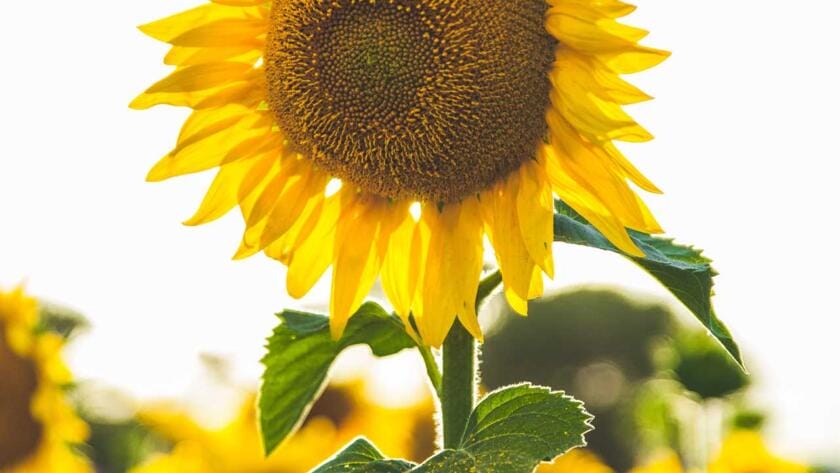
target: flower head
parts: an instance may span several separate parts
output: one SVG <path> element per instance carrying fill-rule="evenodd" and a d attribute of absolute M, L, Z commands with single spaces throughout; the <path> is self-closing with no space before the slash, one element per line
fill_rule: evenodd
<path fill-rule="evenodd" d="M 173 45 L 165 61 L 177 69 L 132 102 L 134 108 L 169 104 L 193 108 L 175 148 L 149 172 L 150 181 L 216 168 L 220 169 L 202 205 L 188 224 L 206 223 L 239 206 L 247 227 L 236 257 L 246 257 L 262 251 L 288 266 L 287 291 L 302 298 L 332 266 L 331 321 L 337 337 L 379 276 L 394 309 L 427 345 L 440 345 L 456 317 L 475 337 L 481 338 L 474 303 L 484 260 L 484 236 L 492 243 L 504 281 L 506 298 L 517 311 L 527 314 L 527 301 L 542 294 L 543 275 L 553 276 L 553 197 L 558 196 L 597 226 L 617 246 L 631 254 L 641 255 L 625 229 L 660 232 L 658 224 L 628 183 L 654 193 L 659 190 L 626 160 L 613 141 L 648 141 L 652 136 L 622 111 L 622 106 L 651 98 L 620 77 L 658 64 L 668 53 L 638 45 L 646 32 L 616 22 L 634 8 L 617 0 L 218 0 L 142 27 L 146 34 Z"/>
<path fill-rule="evenodd" d="M 8 293 L 0 291 L 0 381 L 0 463 L 0 471 L 7 473 L 46 472 L 88 473 L 93 471 L 92 467 L 72 450 L 71 444 L 84 442 L 88 433 L 87 426 L 75 414 L 65 398 L 63 387 L 71 381 L 71 377 L 60 356 L 63 340 L 56 334 L 38 331 L 39 315 L 36 301 L 18 289 Z"/>

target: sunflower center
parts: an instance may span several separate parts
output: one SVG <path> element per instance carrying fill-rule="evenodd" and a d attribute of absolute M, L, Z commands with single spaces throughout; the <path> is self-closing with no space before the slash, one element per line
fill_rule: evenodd
<path fill-rule="evenodd" d="M 318 166 L 366 191 L 393 198 L 452 201 L 485 188 L 509 174 L 532 155 L 546 132 L 545 111 L 549 103 L 550 85 L 547 75 L 553 61 L 555 42 L 543 27 L 547 5 L 544 0 L 274 0 L 266 56 L 268 100 L 279 126 L 299 152 L 312 158 Z"/>
<path fill-rule="evenodd" d="M 20 463 L 36 451 L 42 436 L 42 426 L 31 415 L 31 402 L 37 387 L 37 374 L 35 366 L 32 362 L 18 356 L 7 343 L 5 328 L 0 324 L 0 385 L 0 471 L 5 471 Z"/>

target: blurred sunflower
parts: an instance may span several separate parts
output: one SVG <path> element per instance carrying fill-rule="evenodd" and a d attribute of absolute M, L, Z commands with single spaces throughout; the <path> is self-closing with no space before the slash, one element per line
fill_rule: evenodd
<path fill-rule="evenodd" d="M 181 411 L 168 407 L 157 407 L 141 413 L 140 420 L 174 444 L 170 454 L 158 456 L 130 473 L 219 473 L 238 472 L 265 473 L 301 473 L 309 471 L 326 460 L 357 436 L 364 435 L 390 456 L 419 460 L 424 459 L 433 453 L 435 431 L 432 422 L 433 407 L 429 399 L 410 407 L 397 409 L 384 408 L 366 398 L 360 383 L 328 387 L 299 431 L 268 457 L 263 454 L 257 425 L 255 401 L 252 396 L 248 398 L 233 421 L 220 430 L 212 430 L 202 427 Z"/>
<path fill-rule="evenodd" d="M 474 303 L 483 264 L 485 234 L 493 245 L 511 307 L 525 315 L 528 300 L 542 295 L 543 274 L 553 277 L 553 196 L 558 196 L 598 227 L 617 246 L 630 254 L 643 255 L 627 235 L 626 227 L 655 234 L 662 230 L 628 182 L 652 193 L 659 190 L 623 157 L 613 141 L 645 142 L 653 137 L 622 110 L 622 106 L 651 99 L 619 76 L 648 69 L 668 57 L 666 52 L 638 45 L 647 32 L 617 22 L 635 8 L 617 0 L 217 0 L 141 27 L 147 35 L 173 45 L 164 61 L 176 70 L 131 102 L 139 110 L 162 103 L 193 108 L 174 149 L 152 168 L 147 179 L 156 181 L 218 167 L 218 173 L 197 213 L 186 224 L 204 224 L 239 206 L 247 226 L 236 258 L 262 252 L 288 265 L 287 290 L 294 297 L 303 297 L 332 265 L 331 328 L 337 337 L 380 275 L 390 302 L 407 323 L 411 313 L 424 343 L 439 347 L 457 317 L 474 336 L 481 339 Z"/>
<path fill-rule="evenodd" d="M 760 434 L 754 431 L 742 430 L 730 434 L 724 443 L 718 456 L 709 466 L 709 473 L 807 473 L 811 469 L 805 466 L 779 458 L 768 450 Z"/>
<path fill-rule="evenodd" d="M 63 340 L 59 335 L 39 330 L 38 306 L 35 300 L 25 295 L 21 288 L 8 293 L 0 291 L 0 473 L 60 472 L 65 473 L 84 473 L 93 471 L 89 463 L 73 450 L 72 445 L 82 443 L 88 434 L 87 425 L 76 416 L 65 398 L 63 387 L 73 381 L 60 356 Z"/>
<path fill-rule="evenodd" d="M 535 473 L 613 473 L 612 469 L 606 465 L 594 454 L 585 450 L 577 449 L 569 452 L 559 457 L 549 464 L 543 464 L 538 467 Z"/>
<path fill-rule="evenodd" d="M 630 473 L 683 473 L 683 468 L 679 457 L 675 454 L 668 454 L 657 459 L 644 466 L 638 467 L 631 470 Z"/>
<path fill-rule="evenodd" d="M 733 432 L 725 439 L 720 451 L 716 458 L 712 460 L 708 467 L 708 473 L 806 473 L 812 470 L 808 467 L 782 459 L 769 452 L 759 432 L 742 430 Z M 646 466 L 634 469 L 629 473 L 682 473 L 684 470 L 677 455 L 673 454 L 662 458 Z"/>

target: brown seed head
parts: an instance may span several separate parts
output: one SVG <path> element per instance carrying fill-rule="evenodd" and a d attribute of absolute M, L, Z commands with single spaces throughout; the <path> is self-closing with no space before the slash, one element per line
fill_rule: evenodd
<path fill-rule="evenodd" d="M 36 451 L 42 437 L 43 427 L 32 417 L 31 404 L 37 387 L 38 379 L 35 364 L 30 360 L 21 358 L 8 346 L 5 328 L 0 324 L 0 471 L 6 471 L 21 463 Z"/>
<path fill-rule="evenodd" d="M 547 75 L 553 61 L 555 42 L 543 27 L 548 4 L 543 0 L 274 0 L 266 53 L 268 100 L 279 126 L 296 148 L 328 172 L 380 196 L 449 202 L 487 187 L 519 167 L 523 160 L 531 158 L 546 132 L 545 111 L 549 103 L 550 84 Z"/>

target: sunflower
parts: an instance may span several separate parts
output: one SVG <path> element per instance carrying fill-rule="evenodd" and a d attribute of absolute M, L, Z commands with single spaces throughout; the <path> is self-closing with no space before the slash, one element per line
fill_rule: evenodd
<path fill-rule="evenodd" d="M 65 399 L 63 387 L 71 381 L 70 374 L 60 358 L 62 338 L 54 333 L 42 333 L 37 330 L 39 321 L 37 303 L 18 289 L 9 293 L 0 292 L 0 384 L 0 472 L 7 473 L 51 472 L 82 473 L 93 472 L 92 467 L 72 450 L 72 444 L 79 444 L 87 438 L 87 427 L 75 414 Z"/>
<path fill-rule="evenodd" d="M 141 27 L 141 31 L 172 46 L 164 61 L 176 70 L 131 102 L 139 110 L 163 103 L 193 108 L 174 149 L 156 164 L 147 177 L 151 181 L 218 168 L 215 179 L 189 226 L 210 222 L 238 206 L 247 225 L 236 258 L 244 258 L 262 252 L 288 266 L 286 289 L 299 299 L 332 267 L 331 330 L 338 337 L 379 276 L 395 311 L 424 343 L 439 347 L 456 318 L 477 338 L 482 339 L 474 304 L 484 261 L 484 237 L 492 244 L 510 305 L 524 316 L 528 300 L 542 295 L 544 275 L 553 277 L 553 199 L 558 196 L 599 228 L 615 245 L 631 255 L 643 255 L 629 237 L 626 228 L 657 234 L 661 229 L 629 183 L 650 192 L 660 192 L 621 154 L 614 141 L 642 142 L 653 138 L 621 108 L 651 98 L 620 76 L 651 68 L 669 54 L 637 44 L 647 32 L 617 22 L 635 7 L 616 0 L 217 0 Z"/>
<path fill-rule="evenodd" d="M 668 453 L 642 466 L 633 469 L 628 473 L 682 473 L 684 472 L 682 464 L 677 454 L 673 453 Z"/>
<path fill-rule="evenodd" d="M 139 420 L 175 444 L 171 452 L 151 459 L 145 464 L 133 469 L 130 473 L 223 473 L 227 472 L 298 473 L 309 471 L 322 463 L 355 437 L 363 435 L 369 438 L 391 456 L 419 460 L 425 459 L 434 450 L 434 426 L 431 419 L 433 407 L 430 399 L 402 408 L 386 408 L 378 405 L 365 397 L 362 383 L 356 382 L 350 384 L 329 386 L 312 410 L 299 431 L 268 457 L 262 452 L 256 418 L 256 403 L 253 395 L 247 398 L 234 420 L 219 430 L 207 429 L 171 406 L 159 406 L 142 411 Z"/>
<path fill-rule="evenodd" d="M 770 452 L 764 442 L 760 433 L 755 431 L 739 430 L 731 433 L 726 437 L 716 457 L 711 460 L 706 471 L 710 473 L 807 473 L 812 470 L 808 467 L 779 457 Z M 679 458 L 674 452 L 642 467 L 633 469 L 629 473 L 683 473 L 684 470 Z"/>
<path fill-rule="evenodd" d="M 730 434 L 725 441 L 717 457 L 709 466 L 709 473 L 807 473 L 811 469 L 805 466 L 779 457 L 770 452 L 758 432 L 745 430 L 740 430 Z"/>
<path fill-rule="evenodd" d="M 569 452 L 557 458 L 551 463 L 545 463 L 539 466 L 535 473 L 614 473 L 612 469 L 601 461 L 597 455 L 586 450 L 577 449 Z"/>

